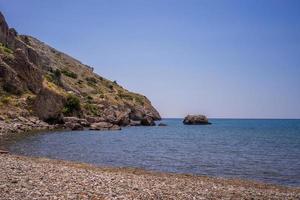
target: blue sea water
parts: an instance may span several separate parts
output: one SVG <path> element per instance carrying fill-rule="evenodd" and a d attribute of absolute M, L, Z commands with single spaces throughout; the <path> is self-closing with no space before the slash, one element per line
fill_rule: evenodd
<path fill-rule="evenodd" d="M 107 131 L 103 132 L 91 131 L 53 132 L 33 135 L 14 142 L 9 145 L 9 150 L 18 154 L 84 162 L 104 166 L 135 167 L 166 172 L 186 173 L 212 176 L 249 179 L 269 183 L 292 186 L 300 186 L 300 120 L 253 120 L 221 119 L 211 119 L 212 125 L 198 126 L 183 125 L 181 119 L 166 119 L 161 122 L 167 123 L 168 127 L 134 127 L 124 128 L 120 131 Z"/>

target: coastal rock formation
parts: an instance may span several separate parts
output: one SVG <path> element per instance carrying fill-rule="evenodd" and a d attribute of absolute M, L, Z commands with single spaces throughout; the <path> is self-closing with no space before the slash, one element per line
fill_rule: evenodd
<path fill-rule="evenodd" d="M 63 120 L 65 128 L 73 130 L 84 130 L 84 127 L 90 127 L 90 123 L 85 119 L 74 117 L 64 117 Z"/>
<path fill-rule="evenodd" d="M 63 108 L 66 101 L 65 97 L 52 90 L 48 88 L 43 88 L 38 94 L 34 100 L 33 101 L 33 108 L 35 113 L 40 119 L 48 122 L 49 123 L 62 123 L 63 114 L 61 112 Z"/>
<path fill-rule="evenodd" d="M 128 91 L 114 81 L 108 80 L 94 73 L 93 72 L 93 67 L 88 66 L 73 58 L 28 35 L 19 35 L 15 29 L 9 27 L 0 11 L 0 107 L 1 115 L 7 119 L 12 119 L 16 116 L 31 117 L 37 117 L 41 120 L 51 124 L 60 124 L 67 123 L 68 128 L 81 128 L 76 123 L 82 126 L 86 126 L 93 123 L 105 122 L 119 126 L 142 125 L 153 125 L 155 120 L 161 120 L 160 115 L 145 96 Z M 87 121 L 86 125 L 77 122 L 73 123 L 64 121 L 63 117 L 76 117 Z"/>
<path fill-rule="evenodd" d="M 10 133 L 21 133 L 30 131 L 35 130 L 50 130 L 56 128 L 60 128 L 52 125 L 50 125 L 40 120 L 36 117 L 26 117 L 28 118 L 22 117 L 16 117 L 13 119 L 8 120 L 5 118 L 1 116 L 0 123 L 0 136 L 6 135 Z"/>
<path fill-rule="evenodd" d="M 141 126 L 141 121 L 130 120 L 130 126 Z"/>
<path fill-rule="evenodd" d="M 91 125 L 90 130 L 104 130 L 102 131 L 107 130 L 121 130 L 120 126 L 116 125 L 106 122 L 100 122 L 92 124 Z"/>
<path fill-rule="evenodd" d="M 24 87 L 21 81 L 17 76 L 17 74 L 15 70 L 14 70 L 9 66 L 5 63 L 3 61 L 0 56 L 0 79 L 2 79 L 2 84 L 3 90 L 4 90 L 16 95 L 20 94 L 24 91 Z"/>
<path fill-rule="evenodd" d="M 84 130 L 83 126 L 81 124 L 77 123 L 66 122 L 65 124 L 65 128 L 72 130 Z"/>
<path fill-rule="evenodd" d="M 64 117 L 63 120 L 65 123 L 77 123 L 84 127 L 89 127 L 90 125 L 90 124 L 87 120 L 87 119 L 78 118 L 74 117 Z"/>
<path fill-rule="evenodd" d="M 13 69 L 16 73 L 18 79 L 23 83 L 22 87 L 24 91 L 27 90 L 37 94 L 42 89 L 43 83 L 43 75 L 38 67 L 32 64 L 29 60 L 24 51 L 23 49 L 17 48 L 12 55 L 14 57 L 5 57 L 5 55 L 2 59 L 4 63 L 5 63 Z"/>
<path fill-rule="evenodd" d="M 184 124 L 187 125 L 206 125 L 211 124 L 208 120 L 206 116 L 202 115 L 189 115 L 185 117 L 183 121 Z"/>

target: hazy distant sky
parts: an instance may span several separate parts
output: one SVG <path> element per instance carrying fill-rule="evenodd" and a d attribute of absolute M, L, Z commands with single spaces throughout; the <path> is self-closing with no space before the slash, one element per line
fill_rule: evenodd
<path fill-rule="evenodd" d="M 164 117 L 181 117 L 189 113 L 203 113 L 211 117 L 282 118 L 300 118 L 300 0 L 239 0 L 233 1 L 227 0 L 83 0 L 0 0 L 0 9 L 5 15 L 10 26 L 16 28 L 19 33 L 32 35 L 58 49 L 69 54 L 87 64 L 94 67 L 96 72 L 112 80 L 116 80 L 127 89 L 146 95 Z"/>

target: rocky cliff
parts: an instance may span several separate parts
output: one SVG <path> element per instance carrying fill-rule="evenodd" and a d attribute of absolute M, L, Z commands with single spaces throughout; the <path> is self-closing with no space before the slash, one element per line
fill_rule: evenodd
<path fill-rule="evenodd" d="M 64 124 L 64 117 L 76 117 L 81 119 L 85 119 L 90 123 L 106 122 L 122 126 L 144 124 L 142 125 L 153 124 L 152 121 L 160 120 L 160 115 L 145 96 L 128 91 L 121 86 L 94 73 L 92 67 L 83 64 L 79 61 L 55 49 L 33 37 L 25 35 L 19 35 L 15 29 L 9 27 L 0 11 L 0 115 L 0 119 L 8 121 L 17 117 L 36 117 L 50 124 Z M 143 123 L 148 120 L 150 123 Z"/>

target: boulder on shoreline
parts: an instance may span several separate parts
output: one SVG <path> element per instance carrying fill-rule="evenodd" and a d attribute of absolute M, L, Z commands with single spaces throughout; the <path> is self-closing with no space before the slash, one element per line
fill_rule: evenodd
<path fill-rule="evenodd" d="M 202 115 L 189 115 L 185 117 L 183 121 L 184 124 L 187 125 L 207 125 L 211 124 L 208 120 L 208 118 L 206 116 Z"/>
<path fill-rule="evenodd" d="M 10 152 L 3 150 L 1 150 L 0 148 L 0 154 L 8 154 Z"/>
<path fill-rule="evenodd" d="M 107 122 L 97 122 L 99 123 L 95 123 L 91 124 L 90 130 L 97 130 L 101 131 L 110 130 L 121 130 L 121 127 L 117 125 L 112 124 Z"/>
<path fill-rule="evenodd" d="M 82 125 L 78 123 L 66 122 L 65 125 L 65 127 L 70 129 L 73 130 L 84 130 L 83 126 Z"/>
<path fill-rule="evenodd" d="M 89 127 L 90 125 L 90 123 L 86 120 L 88 119 L 73 117 L 64 117 L 63 120 L 65 123 L 77 123 L 84 127 Z"/>
<path fill-rule="evenodd" d="M 38 119 L 37 117 L 25 117 L 19 116 L 14 119 L 6 120 L 0 120 L 0 136 L 12 133 L 24 133 L 32 131 L 49 130 L 56 128 L 52 125 L 50 125 L 47 123 Z"/>

